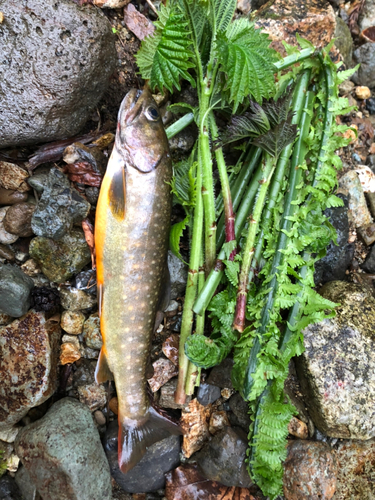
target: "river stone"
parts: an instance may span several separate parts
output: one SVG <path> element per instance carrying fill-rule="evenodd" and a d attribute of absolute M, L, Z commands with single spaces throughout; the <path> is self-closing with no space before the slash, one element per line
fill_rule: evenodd
<path fill-rule="evenodd" d="M 69 286 L 67 287 L 62 287 L 60 291 L 61 304 L 63 308 L 72 311 L 78 311 L 88 309 L 92 307 L 96 304 L 96 298 L 93 296 L 81 290 Z"/>
<path fill-rule="evenodd" d="M 111 478 L 107 460 L 100 441 L 100 437 L 90 412 L 86 406 L 72 398 L 64 398 L 53 405 L 45 416 L 33 423 L 26 426 L 19 434 L 15 443 L 15 449 L 23 464 L 28 470 L 31 480 L 44 499 L 75 500 L 112 500 Z"/>
<path fill-rule="evenodd" d="M 303 394 L 307 395 L 305 399 L 312 419 L 317 428 L 328 436 L 338 438 L 369 439 L 375 436 L 375 353 L 374 349 L 375 331 L 375 299 L 370 288 L 360 285 L 339 281 L 326 283 L 320 292 L 323 297 L 340 304 L 336 309 L 336 317 L 310 325 L 304 331 L 304 339 L 305 351 L 296 361 L 297 370 L 300 380 Z"/>
<path fill-rule="evenodd" d="M 48 177 L 48 172 L 44 171 L 42 172 L 35 173 L 30 177 L 29 177 L 27 181 L 30 187 L 34 189 L 40 194 L 42 193 L 47 183 Z"/>
<path fill-rule="evenodd" d="M 4 220 L 7 213 L 10 207 L 6 206 L 7 207 L 1 207 L 0 210 L 0 243 L 3 244 L 11 244 L 18 240 L 18 235 L 17 235 L 10 233 L 5 229 L 4 224 Z"/>
<path fill-rule="evenodd" d="M 4 161 L 0 161 L 0 186 L 7 189 L 14 190 L 22 192 L 29 191 L 30 188 L 26 181 L 29 175 L 26 171 L 17 165 Z"/>
<path fill-rule="evenodd" d="M 6 260 L 10 261 L 10 262 L 15 260 L 15 254 L 12 249 L 8 246 L 4 245 L 0 243 L 0 258 L 6 259 Z"/>
<path fill-rule="evenodd" d="M 31 225 L 33 230 L 36 235 L 57 240 L 61 239 L 72 227 L 74 223 L 79 223 L 86 217 L 90 209 L 90 204 L 74 189 L 70 187 L 70 183 L 66 176 L 56 168 L 51 168 L 46 185 L 37 207 L 32 217 Z"/>
<path fill-rule="evenodd" d="M 359 21 L 358 23 L 361 30 L 363 30 L 370 27 L 375 26 L 375 0 L 366 0 L 363 6 L 360 11 Z"/>
<path fill-rule="evenodd" d="M 353 55 L 356 63 L 360 63 L 361 65 L 356 73 L 352 76 L 352 80 L 358 85 L 367 86 L 370 88 L 375 88 L 375 43 L 368 42 L 362 45 L 354 51 Z"/>
<path fill-rule="evenodd" d="M 345 22 L 340 17 L 336 17 L 336 27 L 334 35 L 335 41 L 335 45 L 341 54 L 346 67 L 350 67 L 352 62 L 353 52 L 353 41 L 350 30 Z"/>
<path fill-rule="evenodd" d="M 0 430 L 14 424 L 26 415 L 29 409 L 41 404 L 51 396 L 57 388 L 58 350 L 60 335 L 60 325 L 52 319 L 47 320 L 44 313 L 31 311 L 18 320 L 13 321 L 10 325 L 0 328 L 0 398 L 1 402 L 0 411 Z"/>
<path fill-rule="evenodd" d="M 367 206 L 362 186 L 357 173 L 353 169 L 341 177 L 339 181 L 339 186 L 349 192 L 349 212 L 348 210 L 349 220 L 353 221 L 356 227 L 361 227 L 371 223 L 373 221 Z"/>
<path fill-rule="evenodd" d="M 200 404 L 204 406 L 206 406 L 212 403 L 217 400 L 221 396 L 221 392 L 220 387 L 206 383 L 201 383 L 198 389 L 197 394 L 197 399 Z"/>
<path fill-rule="evenodd" d="M 30 478 L 30 476 L 25 466 L 21 466 L 15 475 L 15 480 L 22 494 L 24 500 L 40 500 L 40 496 Z"/>
<path fill-rule="evenodd" d="M 31 226 L 31 219 L 36 207 L 31 203 L 20 203 L 9 207 L 3 221 L 4 226 L 5 230 L 20 237 L 28 237 L 34 235 Z"/>
<path fill-rule="evenodd" d="M 226 427 L 213 436 L 194 457 L 198 465 L 199 471 L 208 479 L 219 482 L 227 486 L 237 486 L 247 488 L 253 484 L 251 479 L 247 471 L 247 467 L 245 461 L 248 444 L 246 433 L 239 428 Z"/>
<path fill-rule="evenodd" d="M 175 299 L 185 294 L 185 291 L 187 279 L 187 265 L 185 264 L 177 257 L 170 251 L 168 253 L 168 266 L 170 275 L 171 289 L 171 299 Z"/>
<path fill-rule="evenodd" d="M 41 141 L 46 142 L 75 135 L 83 126 L 105 91 L 109 78 L 114 70 L 116 62 L 115 39 L 110 24 L 100 10 L 87 5 L 82 6 L 68 0 L 0 0 L 0 11 L 5 15 L 0 32 L 1 39 L 0 54 L 2 63 L 2 77 L 0 83 L 0 99 L 2 104 L 0 111 L 0 146 L 33 144 Z"/>
<path fill-rule="evenodd" d="M 27 312 L 30 306 L 31 291 L 34 286 L 33 280 L 21 271 L 19 267 L 8 264 L 0 264 L 0 311 L 9 315 L 15 318 L 18 318 Z"/>
<path fill-rule="evenodd" d="M 44 273 L 50 281 L 60 283 L 69 279 L 91 261 L 90 251 L 85 239 L 83 231 L 77 228 L 73 228 L 70 233 L 64 235 L 61 240 L 55 241 L 49 238 L 37 237 L 31 241 L 29 249 L 30 255 L 38 264 Z"/>
<path fill-rule="evenodd" d="M 8 475 L 0 478 L 0 500 L 23 500 L 21 492 L 17 484 L 13 478 Z"/>
<path fill-rule="evenodd" d="M 83 329 L 83 337 L 85 342 L 87 346 L 93 349 L 101 349 L 103 343 L 102 338 L 100 331 L 100 319 L 98 313 L 96 313 L 88 317 L 84 324 Z"/>
<path fill-rule="evenodd" d="M 61 316 L 61 320 L 60 324 L 63 330 L 68 333 L 74 335 L 78 335 L 82 333 L 83 325 L 85 321 L 85 317 L 83 313 L 79 311 L 74 311 L 64 310 Z"/>
<path fill-rule="evenodd" d="M 110 424 L 106 432 L 103 445 L 109 462 L 112 476 L 121 488 L 127 492 L 132 493 L 140 493 L 153 491 L 164 487 L 165 483 L 165 479 L 164 474 L 178 466 L 180 461 L 180 436 L 172 435 L 148 447 L 146 452 L 142 459 L 128 472 L 124 474 L 119 470 L 118 461 L 118 422 L 113 420 Z"/>
<path fill-rule="evenodd" d="M 3 188 L 0 187 L 0 205 L 11 205 L 22 202 L 27 201 L 28 197 L 28 193 L 26 192 L 21 192 L 7 189 Z"/>
<path fill-rule="evenodd" d="M 317 284 L 323 284 L 329 281 L 336 280 L 344 280 L 346 276 L 346 271 L 351 263 L 353 258 L 354 250 L 354 244 L 348 243 L 349 235 L 348 204 L 348 197 L 340 194 L 338 195 L 344 202 L 344 207 L 333 207 L 325 210 L 325 214 L 335 229 L 337 234 L 337 246 L 332 242 L 328 245 L 326 255 L 315 264 L 314 282 Z"/>

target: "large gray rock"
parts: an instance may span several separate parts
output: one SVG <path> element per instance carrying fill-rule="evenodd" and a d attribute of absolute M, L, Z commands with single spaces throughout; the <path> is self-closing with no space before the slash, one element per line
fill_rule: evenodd
<path fill-rule="evenodd" d="M 0 311 L 14 317 L 19 317 L 26 313 L 30 306 L 30 299 L 31 291 L 34 286 L 33 280 L 24 273 L 16 266 L 0 264 Z"/>
<path fill-rule="evenodd" d="M 170 275 L 171 287 L 171 299 L 175 299 L 180 296 L 183 296 L 185 292 L 187 277 L 187 265 L 185 264 L 169 250 L 168 255 L 168 266 Z"/>
<path fill-rule="evenodd" d="M 66 176 L 56 168 L 52 168 L 49 173 L 46 185 L 37 207 L 32 216 L 31 223 L 31 227 L 36 235 L 57 240 L 61 239 L 68 231 L 72 229 L 74 223 L 79 223 L 86 217 L 90 209 L 90 204 L 74 189 L 70 187 L 70 183 Z"/>
<path fill-rule="evenodd" d="M 5 476 L 0 479 L 0 500 L 23 500 L 20 490 L 13 478 L 9 476 Z"/>
<path fill-rule="evenodd" d="M 355 62 L 361 64 L 359 70 L 353 75 L 352 80 L 357 84 L 370 87 L 371 88 L 375 88 L 375 43 L 368 42 L 356 49 L 353 54 Z"/>
<path fill-rule="evenodd" d="M 28 314 L 6 326 L 0 328 L 0 414 L 0 430 L 8 429 L 26 415 L 29 409 L 41 404 L 53 394 L 57 387 L 58 379 L 57 375 L 60 333 L 60 324 L 53 320 L 47 320 L 44 313 L 31 311 Z"/>
<path fill-rule="evenodd" d="M 297 370 L 310 415 L 318 429 L 329 436 L 339 438 L 368 439 L 375 436 L 375 332 L 375 299 L 372 294 L 372 290 L 359 285 L 340 281 L 333 281 L 325 285 L 319 292 L 326 298 L 340 304 L 336 309 L 336 317 L 308 326 L 304 331 L 304 339 L 305 351 L 296 361 Z"/>
<path fill-rule="evenodd" d="M 53 405 L 43 418 L 25 427 L 19 434 L 15 443 L 16 452 L 23 464 L 28 470 L 31 479 L 43 499 L 76 500 L 112 500 L 111 478 L 108 463 L 100 441 L 100 437 L 90 412 L 86 406 L 72 398 L 64 398 Z"/>
<path fill-rule="evenodd" d="M 110 24 L 100 10 L 88 5 L 80 6 L 69 0 L 0 0 L 0 10 L 4 15 L 4 20 L 0 26 L 1 43 L 0 48 L 0 59 L 2 63 L 0 86 L 0 147 L 18 144 L 29 144 L 48 141 L 74 135 L 80 130 L 103 94 L 116 63 L 115 40 Z"/>
<path fill-rule="evenodd" d="M 359 18 L 359 23 L 358 23 L 361 30 L 363 30 L 372 26 L 375 26 L 375 0 L 366 0 L 361 11 Z"/>

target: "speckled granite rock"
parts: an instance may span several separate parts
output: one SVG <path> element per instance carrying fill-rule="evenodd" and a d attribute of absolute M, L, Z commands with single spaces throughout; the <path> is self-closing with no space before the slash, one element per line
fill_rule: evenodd
<path fill-rule="evenodd" d="M 329 436 L 339 438 L 368 439 L 375 436 L 375 354 L 374 346 L 375 338 L 375 300 L 371 290 L 359 285 L 338 281 L 333 281 L 325 285 L 319 292 L 326 298 L 340 304 L 336 309 L 336 317 L 311 325 L 304 330 L 305 351 L 296 361 L 297 371 L 301 382 L 302 392 L 307 395 L 305 400 L 314 423 L 319 430 Z"/>
<path fill-rule="evenodd" d="M 57 388 L 58 350 L 60 335 L 60 324 L 53 320 L 47 320 L 44 313 L 31 311 L 29 313 L 7 326 L 0 328 L 0 398 L 1 402 L 0 411 L 0 430 L 7 428 L 17 422 L 26 415 L 29 409 L 41 404 L 50 397 Z"/>
<path fill-rule="evenodd" d="M 4 21 L 1 26 L 2 42 L 0 48 L 1 61 L 6 61 L 2 68 L 2 77 L 0 83 L 0 147 L 18 144 L 30 144 L 42 141 L 47 142 L 56 139 L 74 136 L 82 127 L 103 94 L 116 63 L 115 39 L 110 24 L 102 12 L 89 5 L 82 6 L 67 0 L 0 0 L 0 10 L 4 15 Z"/>
<path fill-rule="evenodd" d="M 108 463 L 101 444 L 99 434 L 89 409 L 83 404 L 72 398 L 64 398 L 53 405 L 44 417 L 27 426 L 19 433 L 15 445 L 15 449 L 23 464 L 28 470 L 30 477 L 43 499 L 76 500 L 112 500 L 111 478 Z"/>

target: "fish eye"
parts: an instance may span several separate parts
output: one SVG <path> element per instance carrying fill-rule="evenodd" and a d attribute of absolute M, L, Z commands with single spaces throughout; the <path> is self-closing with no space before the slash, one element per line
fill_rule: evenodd
<path fill-rule="evenodd" d="M 149 106 L 146 111 L 146 117 L 153 121 L 157 121 L 159 118 L 159 113 L 157 109 L 153 106 Z"/>

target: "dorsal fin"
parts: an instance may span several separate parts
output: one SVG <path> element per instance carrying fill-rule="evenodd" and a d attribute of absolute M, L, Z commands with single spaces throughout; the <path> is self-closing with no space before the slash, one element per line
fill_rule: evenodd
<path fill-rule="evenodd" d="M 123 220 L 125 216 L 126 187 L 125 172 L 124 166 L 120 168 L 115 170 L 112 175 L 111 183 L 109 187 L 108 195 L 109 205 L 112 213 L 117 220 Z"/>

